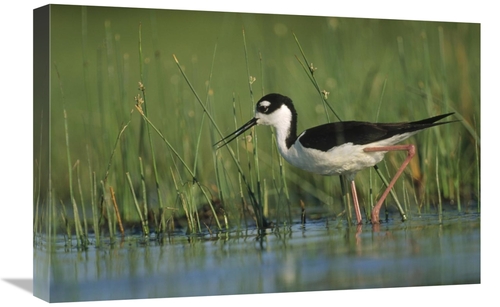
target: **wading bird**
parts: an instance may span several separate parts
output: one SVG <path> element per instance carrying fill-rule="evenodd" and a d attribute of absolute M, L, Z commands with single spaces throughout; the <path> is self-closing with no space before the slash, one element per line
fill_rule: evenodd
<path fill-rule="evenodd" d="M 415 146 L 411 144 L 405 145 L 395 145 L 408 138 L 421 130 L 450 122 L 436 122 L 454 113 L 450 113 L 412 122 L 386 123 L 375 123 L 359 121 L 347 121 L 323 124 L 306 130 L 297 136 L 297 113 L 291 99 L 280 94 L 272 93 L 261 98 L 256 105 L 254 117 L 240 128 L 215 144 L 221 147 L 229 143 L 254 125 L 269 125 L 275 128 L 277 146 L 280 153 L 289 163 L 303 170 L 322 175 L 344 175 L 350 183 L 352 197 L 358 225 L 362 223 L 362 219 L 354 181 L 356 173 L 364 169 L 375 165 L 383 160 L 385 154 L 389 151 L 407 151 L 407 156 L 402 164 L 372 210 L 371 220 L 372 224 L 379 223 L 379 212 L 384 200 L 407 165 L 415 154 Z"/>

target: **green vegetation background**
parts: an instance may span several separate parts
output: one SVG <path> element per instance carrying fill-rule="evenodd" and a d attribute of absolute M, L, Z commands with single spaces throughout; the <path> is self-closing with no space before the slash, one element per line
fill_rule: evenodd
<path fill-rule="evenodd" d="M 149 209 L 159 210 L 152 164 L 152 152 L 147 141 L 145 123 L 135 108 L 135 97 L 140 94 L 139 81 L 143 80 L 147 102 L 148 117 L 195 172 L 196 178 L 216 202 L 224 194 L 224 208 L 234 222 L 241 213 L 238 170 L 225 148 L 216 153 L 212 145 L 221 137 L 207 117 L 174 60 L 174 55 L 223 134 L 227 134 L 252 117 L 254 104 L 264 94 L 277 91 L 294 99 L 299 115 L 299 130 L 335 119 L 332 114 L 326 115 L 321 96 L 314 87 L 302 65 L 303 59 L 294 34 L 308 59 L 315 70 L 314 75 L 321 89 L 329 93 L 327 100 L 343 120 L 359 120 L 389 122 L 416 120 L 447 112 L 455 112 L 461 122 L 420 133 L 410 140 L 418 147 L 418 157 L 406 172 L 406 178 L 398 185 L 401 198 L 416 203 L 416 208 L 431 208 L 441 197 L 455 206 L 461 201 L 463 208 L 479 200 L 480 24 L 256 14 L 51 5 L 51 75 L 50 154 L 52 189 L 48 194 L 48 182 L 37 182 L 35 160 L 35 198 L 41 195 L 41 208 L 49 202 L 70 204 L 70 194 L 64 109 L 67 113 L 69 149 L 76 200 L 83 210 L 90 210 L 91 199 L 96 202 L 103 190 L 98 182 L 104 179 L 110 162 L 105 194 L 109 186 L 113 187 L 124 220 L 138 220 L 126 175 L 129 173 L 139 199 L 147 195 Z M 259 175 L 269 210 L 276 213 L 278 206 L 298 208 L 300 199 L 310 206 L 323 207 L 338 203 L 340 192 L 339 180 L 306 173 L 285 164 L 287 186 L 279 179 L 279 161 L 268 127 L 257 127 Z M 198 208 L 206 202 L 192 187 L 192 179 L 161 138 L 152 132 L 153 148 L 159 172 L 159 186 L 165 207 L 180 215 L 184 214 L 182 198 L 192 198 Z M 235 151 L 238 147 L 242 167 L 252 182 L 256 182 L 255 160 L 250 145 L 242 141 L 230 145 Z M 370 182 L 380 189 L 379 179 L 368 170 L 357 176 L 360 198 L 368 203 Z M 142 196 L 140 187 L 141 177 L 139 158 L 143 161 L 147 193 Z M 401 157 L 396 154 L 386 159 L 388 173 Z M 130 119 L 128 126 L 115 144 L 121 130 Z M 98 190 L 91 193 L 93 176 Z M 285 187 L 289 192 L 289 201 L 285 195 Z M 35 114 L 35 130 L 39 123 Z"/>

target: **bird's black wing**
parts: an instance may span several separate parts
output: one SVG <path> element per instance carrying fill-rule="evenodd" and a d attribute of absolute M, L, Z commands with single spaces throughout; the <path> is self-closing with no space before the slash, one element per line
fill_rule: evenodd
<path fill-rule="evenodd" d="M 324 151 L 331 149 L 332 147 L 339 146 L 346 143 L 361 144 L 359 145 L 365 144 L 388 137 L 388 130 L 378 124 L 355 121 L 347 121 L 343 122 L 338 122 L 321 125 L 305 130 L 299 138 L 299 140 L 303 147 L 312 148 Z"/>
<path fill-rule="evenodd" d="M 350 121 L 330 123 L 318 126 L 305 130 L 299 138 L 299 142 L 305 147 L 319 149 L 317 150 L 327 151 L 333 147 L 347 143 L 351 143 L 355 145 L 363 145 L 389 138 L 398 134 L 402 134 L 417 131 L 434 126 L 449 123 L 454 121 L 442 122 L 436 122 L 454 113 L 448 113 L 421 120 L 412 122 L 390 123 L 374 123 L 358 121 Z"/>

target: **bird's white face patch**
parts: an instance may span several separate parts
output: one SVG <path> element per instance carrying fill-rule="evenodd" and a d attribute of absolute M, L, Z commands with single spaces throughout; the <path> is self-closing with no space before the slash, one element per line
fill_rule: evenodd
<path fill-rule="evenodd" d="M 255 117 L 259 125 L 269 125 L 273 126 L 278 130 L 283 131 L 285 137 L 287 135 L 290 129 L 291 124 L 292 116 L 290 109 L 283 104 L 279 108 L 271 111 L 267 109 L 272 105 L 267 101 L 261 101 L 257 107 Z"/>
<path fill-rule="evenodd" d="M 265 101 L 260 102 L 260 105 L 267 107 L 271 104 L 269 101 L 265 100 Z"/>
<path fill-rule="evenodd" d="M 270 105 L 271 105 L 271 102 L 270 102 L 266 100 L 259 102 L 255 110 L 255 118 L 259 119 L 258 120 L 258 124 L 262 124 L 262 117 L 266 117 L 266 114 Z"/>
<path fill-rule="evenodd" d="M 259 103 L 257 108 L 256 113 L 263 113 L 263 110 L 265 110 L 272 104 L 269 101 L 265 100 Z"/>

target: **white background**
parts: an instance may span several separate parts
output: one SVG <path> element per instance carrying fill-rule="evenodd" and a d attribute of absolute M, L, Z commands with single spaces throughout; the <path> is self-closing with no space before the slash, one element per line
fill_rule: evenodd
<path fill-rule="evenodd" d="M 499 197 L 494 193 L 498 180 L 497 144 L 500 139 L 496 122 L 499 118 L 499 43 L 498 9 L 494 1 L 386 1 L 342 1 L 341 5 L 334 1 L 316 0 L 275 2 L 258 0 L 240 1 L 217 0 L 205 1 L 198 0 L 168 1 L 124 1 L 80 1 L 50 2 L 54 4 L 64 4 L 220 11 L 328 16 L 470 22 L 481 23 L 481 95 L 482 149 L 481 215 L 481 285 L 427 287 L 369 290 L 341 291 L 213 297 L 70 303 L 80 306 L 164 306 L 168 304 L 199 304 L 203 306 L 252 305 L 256 304 L 298 306 L 310 305 L 367 306 L 374 304 L 388 306 L 416 306 L 422 304 L 456 306 L 488 306 L 499 300 L 489 296 L 498 292 L 498 252 Z M 1 21 L 0 74 L 1 81 L 0 120 L 0 242 L 0 301 L 3 307 L 26 303 L 30 306 L 38 306 L 46 303 L 32 295 L 32 291 L 11 281 L 32 279 L 32 141 L 32 57 L 32 25 L 33 9 L 47 4 L 47 2 L 14 0 L 4 3 Z"/>

